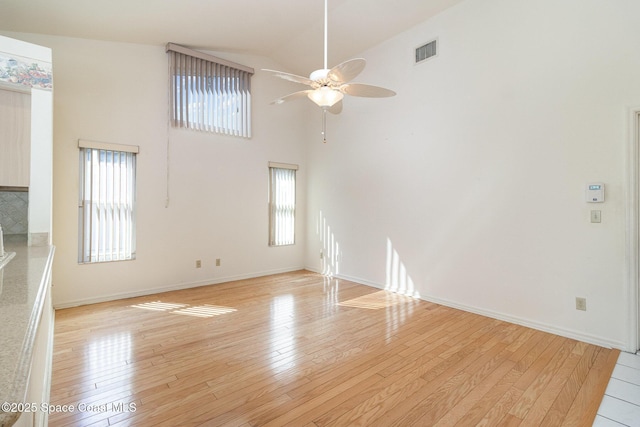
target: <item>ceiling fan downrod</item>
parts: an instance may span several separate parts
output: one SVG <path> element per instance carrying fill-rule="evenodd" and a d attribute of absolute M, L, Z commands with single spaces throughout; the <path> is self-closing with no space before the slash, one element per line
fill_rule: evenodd
<path fill-rule="evenodd" d="M 324 9 L 324 65 L 323 69 L 328 69 L 328 53 L 327 55 L 328 49 L 328 0 L 325 0 Z"/>
<path fill-rule="evenodd" d="M 328 0 L 324 0 L 324 58 L 323 69 L 328 70 Z M 326 122 L 327 108 L 322 108 L 322 131 L 323 143 L 327 143 L 326 134 Z"/>

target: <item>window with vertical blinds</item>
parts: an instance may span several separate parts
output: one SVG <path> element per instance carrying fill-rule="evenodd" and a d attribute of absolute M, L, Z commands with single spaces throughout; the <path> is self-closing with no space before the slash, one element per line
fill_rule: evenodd
<path fill-rule="evenodd" d="M 103 262 L 135 259 L 136 249 L 135 241 L 136 167 L 136 159 L 138 147 L 80 141 L 79 145 L 80 151 L 79 240 L 79 263 Z"/>
<path fill-rule="evenodd" d="M 174 127 L 181 127 L 247 138 L 251 137 L 251 77 L 255 70 L 251 68 L 170 43 L 166 48 L 169 55 L 171 96 L 171 122 Z"/>
<path fill-rule="evenodd" d="M 295 243 L 295 221 L 296 199 L 296 171 L 299 166 L 286 164 L 269 162 L 269 167 L 269 242 L 270 246 L 276 246 L 291 245 Z"/>

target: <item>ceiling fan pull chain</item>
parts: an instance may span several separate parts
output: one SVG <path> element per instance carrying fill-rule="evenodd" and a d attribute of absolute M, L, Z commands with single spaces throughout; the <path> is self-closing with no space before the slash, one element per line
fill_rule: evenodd
<path fill-rule="evenodd" d="M 322 127 L 323 143 L 325 143 L 327 142 L 326 137 L 326 118 L 327 110 L 328 109 L 324 108 L 321 110 L 323 111 L 322 120 Z"/>

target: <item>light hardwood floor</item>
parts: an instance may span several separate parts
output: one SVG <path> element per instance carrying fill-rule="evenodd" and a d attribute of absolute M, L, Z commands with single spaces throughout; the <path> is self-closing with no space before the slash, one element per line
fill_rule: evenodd
<path fill-rule="evenodd" d="M 53 412 L 50 417 L 50 426 L 306 426 L 541 426 L 591 426 L 619 352 L 342 280 L 331 279 L 306 271 L 295 272 L 56 311 L 56 317 L 51 405 L 74 405 L 74 412 Z"/>

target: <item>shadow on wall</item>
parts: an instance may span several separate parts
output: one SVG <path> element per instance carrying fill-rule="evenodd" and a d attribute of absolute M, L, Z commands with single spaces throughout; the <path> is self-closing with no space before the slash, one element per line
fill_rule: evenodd
<path fill-rule="evenodd" d="M 394 248 L 391 240 L 387 237 L 386 258 L 386 269 L 385 290 L 416 298 L 420 298 L 420 294 L 415 288 L 414 283 L 398 253 Z M 321 274 L 331 278 L 340 274 L 340 263 L 342 256 L 340 245 L 335 236 L 323 212 L 319 211 L 316 228 L 316 233 L 319 237 L 321 245 L 320 258 L 321 256 Z"/>
<path fill-rule="evenodd" d="M 322 211 L 320 211 L 318 218 L 316 231 L 320 239 L 322 247 L 320 255 L 321 257 L 321 274 L 332 277 L 340 273 L 340 269 L 339 261 L 341 258 L 340 246 L 333 233 Z"/>
<path fill-rule="evenodd" d="M 420 294 L 416 291 L 414 283 L 398 253 L 394 248 L 391 240 L 387 237 L 386 260 L 386 273 L 385 290 L 398 293 L 416 298 L 420 298 Z"/>

